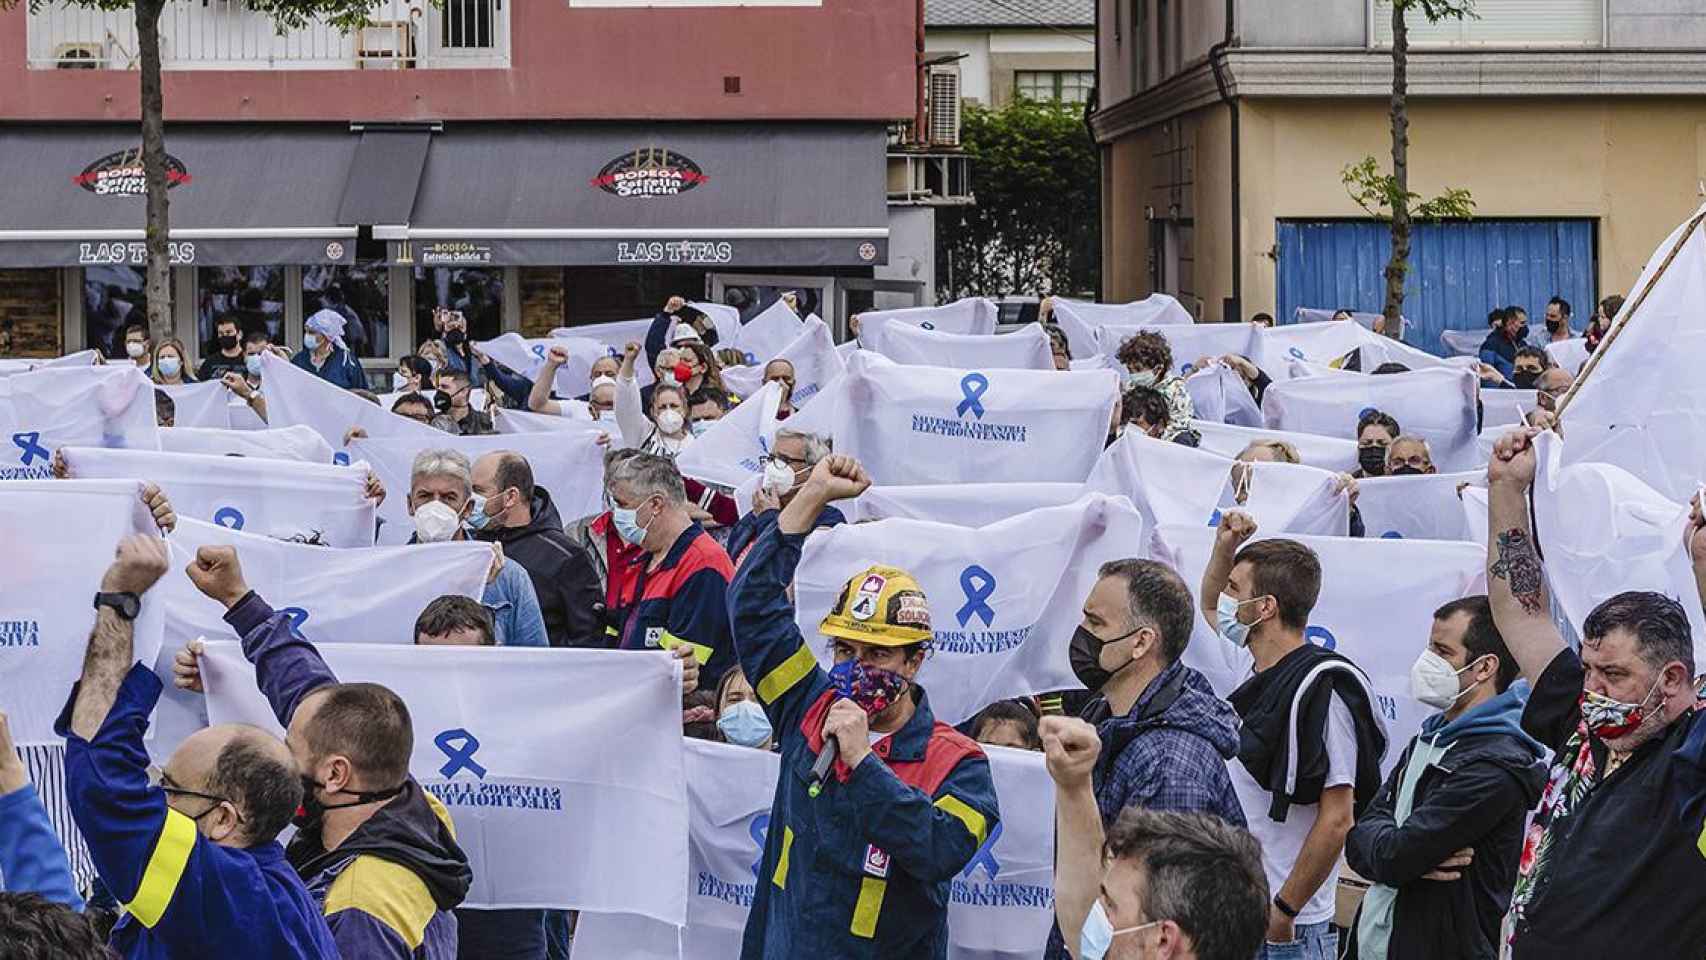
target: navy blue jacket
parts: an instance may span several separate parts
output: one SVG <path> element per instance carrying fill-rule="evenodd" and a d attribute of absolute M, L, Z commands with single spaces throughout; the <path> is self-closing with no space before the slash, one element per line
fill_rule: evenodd
<path fill-rule="evenodd" d="M 760 512 L 751 512 L 741 517 L 731 530 L 725 545 L 726 551 L 737 570 L 741 564 L 744 555 L 765 531 L 775 528 L 780 512 L 776 510 Z M 831 505 L 824 507 L 814 522 L 814 530 L 829 528 L 846 523 L 846 517 L 838 508 Z"/>
<path fill-rule="evenodd" d="M 914 685 L 915 712 L 905 726 L 874 744 L 871 753 L 853 770 L 836 760 L 832 780 L 815 800 L 806 792 L 809 774 L 822 740 L 822 724 L 834 697 L 830 682 L 794 622 L 794 610 L 784 591 L 793 580 L 804 536 L 782 534 L 772 525 L 753 546 L 730 591 L 731 618 L 740 662 L 776 730 L 782 765 L 744 941 L 741 960 L 790 960 L 802 958 L 942 960 L 948 954 L 947 908 L 951 883 L 998 824 L 999 812 L 988 761 L 975 743 L 935 720 L 922 689 Z"/>
<path fill-rule="evenodd" d="M 291 362 L 296 366 L 319 377 L 335 386 L 346 389 L 367 388 L 368 384 L 365 374 L 360 364 L 348 350 L 334 346 L 323 367 L 315 367 L 309 349 L 303 348 L 294 355 Z"/>

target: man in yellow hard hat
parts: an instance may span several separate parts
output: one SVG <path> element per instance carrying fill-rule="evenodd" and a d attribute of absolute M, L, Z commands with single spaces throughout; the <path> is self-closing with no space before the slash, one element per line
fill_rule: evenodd
<path fill-rule="evenodd" d="M 799 957 L 943 959 L 948 949 L 946 916 L 950 883 L 998 828 L 998 808 L 988 763 L 977 744 L 934 719 L 927 697 L 915 680 L 928 654 L 932 637 L 927 597 L 913 576 L 898 568 L 876 565 L 850 578 L 819 629 L 830 641 L 835 666 L 824 671 L 796 625 L 788 593 L 805 537 L 826 504 L 860 494 L 871 482 L 856 459 L 831 455 L 820 461 L 776 523 L 758 537 L 730 589 L 731 618 L 739 660 L 777 734 L 782 765 L 743 945 L 742 960 L 780 960 Z M 831 736 L 835 760 L 815 797 L 813 764 Z"/>

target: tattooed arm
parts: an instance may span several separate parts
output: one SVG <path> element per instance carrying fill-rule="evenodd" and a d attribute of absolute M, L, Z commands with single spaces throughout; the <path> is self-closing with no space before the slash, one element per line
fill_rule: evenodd
<path fill-rule="evenodd" d="M 1495 624 L 1525 677 L 1533 684 L 1565 645 L 1550 615 L 1550 601 L 1529 518 L 1528 493 L 1535 477 L 1536 455 L 1531 440 L 1536 431 L 1526 427 L 1509 433 L 1497 442 L 1488 469 L 1489 526 L 1487 564 L 1488 592 Z"/>

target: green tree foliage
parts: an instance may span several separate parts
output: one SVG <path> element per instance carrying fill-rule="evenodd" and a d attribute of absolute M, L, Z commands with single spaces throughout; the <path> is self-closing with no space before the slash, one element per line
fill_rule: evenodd
<path fill-rule="evenodd" d="M 988 296 L 1065 294 L 1094 296 L 1100 286 L 1100 218 L 1098 150 L 1087 129 L 1079 105 L 1032 101 L 1020 98 L 997 111 L 967 104 L 962 121 L 962 145 L 971 162 L 970 176 L 976 205 L 937 208 L 937 290 L 943 301 L 970 295 Z"/>

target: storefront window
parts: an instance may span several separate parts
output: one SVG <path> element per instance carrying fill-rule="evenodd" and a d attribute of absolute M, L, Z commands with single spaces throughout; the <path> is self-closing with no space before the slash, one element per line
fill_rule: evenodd
<path fill-rule="evenodd" d="M 783 292 L 792 292 L 796 294 L 795 310 L 799 316 L 805 317 L 815 313 L 822 317 L 826 312 L 823 303 L 824 287 L 799 284 L 738 284 L 730 282 L 725 285 L 722 296 L 723 302 L 740 310 L 742 323 L 748 322 L 777 301 Z"/>
<path fill-rule="evenodd" d="M 494 339 L 501 332 L 504 295 L 504 272 L 502 268 L 430 268 L 416 267 L 414 271 L 415 344 L 438 337 L 432 321 L 433 311 L 437 306 L 462 311 L 466 321 L 470 340 Z"/>
<path fill-rule="evenodd" d="M 681 296 L 688 300 L 702 300 L 706 289 L 706 271 L 702 269 L 674 267 L 579 267 L 562 270 L 563 317 L 559 325 L 568 326 L 645 318 L 655 315 L 672 296 Z M 528 273 L 524 273 L 522 295 L 524 305 L 529 301 Z"/>
<path fill-rule="evenodd" d="M 285 314 L 284 267 L 276 265 L 253 266 L 206 267 L 197 269 L 197 330 L 203 356 L 211 353 L 215 327 L 220 318 L 229 314 L 236 319 L 241 333 L 245 335 L 251 330 L 264 328 L 275 344 L 284 344 L 283 318 Z"/>
<path fill-rule="evenodd" d="M 147 326 L 144 271 L 142 267 L 122 266 L 90 266 L 83 270 L 83 302 L 85 343 L 87 347 L 101 350 L 110 358 L 116 359 L 125 356 L 122 343 L 122 329 L 133 322 Z"/>
<path fill-rule="evenodd" d="M 357 357 L 385 357 L 390 355 L 388 279 L 387 267 L 378 263 L 363 263 L 352 266 L 321 265 L 303 268 L 302 275 L 304 320 L 323 309 L 330 309 L 342 315 L 345 321 L 344 338 L 349 348 Z"/>

